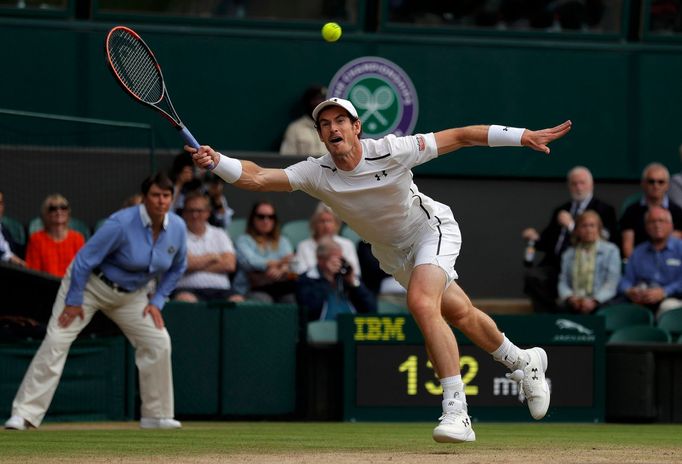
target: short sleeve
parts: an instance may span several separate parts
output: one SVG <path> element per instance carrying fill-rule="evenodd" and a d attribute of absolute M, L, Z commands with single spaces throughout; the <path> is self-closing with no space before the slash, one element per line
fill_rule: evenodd
<path fill-rule="evenodd" d="M 221 253 L 236 253 L 231 239 L 224 230 L 216 227 L 217 242 L 218 248 Z"/>
<path fill-rule="evenodd" d="M 427 134 L 418 134 L 401 137 L 396 137 L 392 135 L 386 136 L 384 140 L 388 146 L 388 150 L 391 154 L 393 158 L 408 169 L 427 162 L 438 157 L 438 149 L 433 132 Z"/>
<path fill-rule="evenodd" d="M 317 183 L 320 167 L 314 160 L 316 160 L 311 157 L 306 160 L 299 162 L 284 169 L 293 191 L 300 190 L 305 192 L 309 192 L 314 188 Z"/>

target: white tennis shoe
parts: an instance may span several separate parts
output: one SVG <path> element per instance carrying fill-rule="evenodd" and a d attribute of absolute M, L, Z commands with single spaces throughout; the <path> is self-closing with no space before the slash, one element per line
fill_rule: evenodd
<path fill-rule="evenodd" d="M 145 429 L 178 429 L 182 427 L 181 422 L 171 418 L 149 418 L 143 417 L 140 421 L 140 428 Z"/>
<path fill-rule="evenodd" d="M 433 438 L 436 442 L 443 443 L 452 443 L 471 442 L 475 441 L 475 436 L 467 409 L 466 403 L 456 399 L 446 399 L 442 401 L 443 413 L 439 419 L 440 423 L 433 431 Z"/>
<path fill-rule="evenodd" d="M 545 377 L 545 373 L 548 366 L 548 359 L 545 350 L 539 347 L 535 347 L 524 351 L 529 359 L 525 360 L 520 358 L 516 366 L 518 368 L 513 372 L 506 376 L 515 381 L 519 382 L 520 389 L 527 402 L 532 417 L 537 420 L 541 419 L 546 415 L 550 402 L 550 389 Z"/>
<path fill-rule="evenodd" d="M 23 431 L 27 429 L 30 425 L 24 418 L 18 415 L 13 415 L 4 423 L 4 428 L 10 430 L 16 430 Z"/>

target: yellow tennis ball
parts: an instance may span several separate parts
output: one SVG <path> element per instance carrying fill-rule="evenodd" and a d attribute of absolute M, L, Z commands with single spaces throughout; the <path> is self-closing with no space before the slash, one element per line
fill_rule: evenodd
<path fill-rule="evenodd" d="M 334 22 L 328 22 L 322 27 L 321 34 L 325 41 L 329 42 L 333 42 L 338 41 L 342 34 L 342 29 L 340 25 Z"/>

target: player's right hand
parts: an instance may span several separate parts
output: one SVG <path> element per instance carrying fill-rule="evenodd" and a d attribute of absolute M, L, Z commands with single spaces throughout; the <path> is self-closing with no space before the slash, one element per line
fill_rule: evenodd
<path fill-rule="evenodd" d="M 219 157 L 218 153 L 213 150 L 210 146 L 202 145 L 198 150 L 188 145 L 184 145 L 184 149 L 191 154 L 194 162 L 197 166 L 203 169 L 211 169 L 217 165 L 219 161 Z"/>

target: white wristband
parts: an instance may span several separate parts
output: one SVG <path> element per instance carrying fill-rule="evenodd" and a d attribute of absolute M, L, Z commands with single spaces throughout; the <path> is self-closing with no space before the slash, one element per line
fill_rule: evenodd
<path fill-rule="evenodd" d="M 498 125 L 490 125 L 488 132 L 488 144 L 490 147 L 511 146 L 521 146 L 521 139 L 525 129 Z"/>
<path fill-rule="evenodd" d="M 220 158 L 218 164 L 213 170 L 213 172 L 224 180 L 229 183 L 234 183 L 241 177 L 242 171 L 242 165 L 240 161 L 236 159 L 228 157 L 219 153 Z"/>

